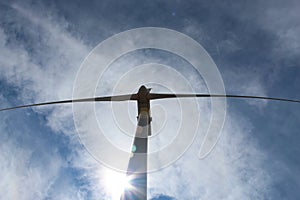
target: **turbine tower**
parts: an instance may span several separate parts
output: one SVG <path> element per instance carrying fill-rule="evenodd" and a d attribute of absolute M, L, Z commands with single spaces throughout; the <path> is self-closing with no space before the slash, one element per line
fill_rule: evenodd
<path fill-rule="evenodd" d="M 132 200 L 147 199 L 147 172 L 148 156 L 147 158 L 148 150 L 148 138 L 151 134 L 151 126 L 150 105 L 150 100 L 148 96 L 151 89 L 147 89 L 145 86 L 141 86 L 137 94 L 138 120 L 136 131 L 131 151 L 132 154 L 129 163 L 127 171 L 127 176 L 129 177 L 130 185 L 132 185 L 132 188 L 125 188 L 124 192 L 121 196 L 121 200 L 127 200 L 131 199 Z"/>

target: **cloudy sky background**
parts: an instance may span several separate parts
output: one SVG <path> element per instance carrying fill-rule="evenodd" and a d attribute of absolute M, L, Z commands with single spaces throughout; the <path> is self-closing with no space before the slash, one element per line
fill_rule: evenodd
<path fill-rule="evenodd" d="M 200 43 L 213 58 L 222 75 L 227 93 L 234 94 L 257 95 L 300 99 L 300 50 L 300 17 L 298 13 L 300 6 L 299 1 L 209 1 L 179 1 L 172 1 L 1 1 L 0 6 L 0 95 L 1 108 L 23 104 L 71 98 L 76 74 L 85 57 L 98 43 L 119 32 L 134 28 L 150 26 L 170 28 L 188 35 Z M 194 143 L 181 158 L 170 166 L 154 173 L 149 174 L 149 196 L 153 199 L 299 199 L 300 175 L 299 142 L 300 118 L 299 105 L 275 102 L 268 102 L 228 100 L 226 120 L 220 141 L 210 156 L 200 161 L 197 156 L 204 135 L 200 130 Z M 80 142 L 74 125 L 71 105 L 42 107 L 0 113 L 0 174 L 0 199 L 111 199 L 115 197 L 108 188 L 107 176 L 109 169 L 98 163 L 87 152 Z M 193 72 L 187 63 L 175 56 L 163 51 L 141 51 L 125 56 L 113 65 L 100 82 L 96 93 L 100 95 L 110 95 L 116 82 L 123 72 L 139 64 L 156 62 L 172 66 L 182 74 L 190 78 L 196 92 L 206 92 L 201 77 Z M 173 103 L 160 102 L 153 111 L 153 119 L 161 117 L 156 111 L 170 117 Z M 104 129 L 108 136 L 113 138 L 118 127 L 108 120 Z M 209 112 L 209 100 L 199 101 L 202 113 Z M 162 143 L 172 134 L 173 130 L 160 132 Z M 202 115 L 200 125 L 207 126 L 209 116 Z M 129 68 L 124 68 L 116 75 L 111 72 L 126 64 Z M 159 130 L 160 123 L 153 120 L 153 130 Z M 130 120 L 134 121 L 136 110 L 130 113 Z M 157 72 L 153 71 L 147 77 L 155 76 Z M 108 106 L 103 113 L 111 113 Z M 155 143 L 156 147 L 161 143 Z"/>

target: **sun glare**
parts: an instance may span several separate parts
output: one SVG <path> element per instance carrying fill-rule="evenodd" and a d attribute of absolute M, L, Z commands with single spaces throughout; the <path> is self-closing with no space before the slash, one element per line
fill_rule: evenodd
<path fill-rule="evenodd" d="M 125 189 L 129 189 L 133 186 L 130 183 L 130 177 L 127 177 L 125 173 L 115 172 L 117 171 L 111 170 L 110 169 L 105 171 L 105 178 L 104 183 L 106 190 L 106 192 L 110 194 L 111 195 L 113 200 L 119 200 L 124 190 Z"/>

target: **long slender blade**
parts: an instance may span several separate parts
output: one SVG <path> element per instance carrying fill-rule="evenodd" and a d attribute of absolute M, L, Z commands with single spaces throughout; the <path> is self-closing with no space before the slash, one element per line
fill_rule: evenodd
<path fill-rule="evenodd" d="M 76 103 L 83 102 L 89 102 L 108 101 L 122 101 L 133 100 L 137 100 L 138 96 L 135 94 L 131 94 L 127 95 L 118 95 L 114 96 L 96 97 L 92 98 L 74 99 L 58 101 L 47 102 L 32 104 L 18 106 L 0 109 L 0 113 L 1 111 L 12 110 L 22 108 L 34 107 L 47 105 L 60 104 Z"/>
<path fill-rule="evenodd" d="M 198 97 L 203 97 L 224 98 L 229 98 L 248 99 L 256 99 L 269 100 L 282 101 L 289 102 L 300 103 L 300 100 L 288 99 L 282 98 L 278 98 L 259 96 L 255 96 L 239 95 L 235 95 L 211 94 L 170 94 L 154 93 L 150 93 L 148 97 L 151 100 L 159 99 L 174 98 L 179 98 Z"/>

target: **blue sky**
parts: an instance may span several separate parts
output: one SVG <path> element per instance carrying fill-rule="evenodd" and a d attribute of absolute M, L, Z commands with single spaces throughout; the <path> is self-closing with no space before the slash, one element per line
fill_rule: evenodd
<path fill-rule="evenodd" d="M 55 1 L 0 1 L 0 108 L 23 104 L 72 98 L 75 78 L 81 64 L 92 49 L 100 42 L 120 32 L 139 27 L 164 27 L 184 33 L 200 43 L 214 60 L 222 76 L 227 93 L 234 94 L 256 95 L 300 99 L 300 40 L 299 1 L 179 1 L 78 1 L 59 0 Z M 180 159 L 163 169 L 149 174 L 149 196 L 154 199 L 299 199 L 300 175 L 299 142 L 300 118 L 299 105 L 276 102 L 228 100 L 226 119 L 220 140 L 209 156 L 203 160 L 199 160 L 197 156 L 203 137 L 203 130 L 199 130 L 196 140 Z M 0 175 L 0 199 L 113 199 L 114 195 L 106 179 L 110 169 L 96 162 L 80 142 L 74 123 L 71 105 L 65 105 L 12 111 L 0 113 Z M 97 95 L 109 95 L 124 71 L 131 70 L 134 66 L 155 62 L 171 66 L 190 80 L 196 92 L 206 92 L 203 79 L 192 70 L 190 65 L 182 59 L 171 54 L 157 50 L 140 50 L 123 56 L 111 66 L 99 84 Z M 153 109 L 153 130 L 159 132 L 161 125 L 157 119 L 165 119 L 168 128 L 176 125 L 158 114 L 166 114 L 173 119 L 173 104 L 159 101 Z M 111 121 L 112 117 L 103 118 L 103 114 L 110 116 L 112 108 L 98 105 L 99 121 L 107 120 L 103 128 L 105 133 L 115 141 L 119 136 L 113 135 L 120 129 Z M 210 118 L 203 113 L 209 113 L 209 100 L 199 100 L 201 113 L 201 125 L 206 128 Z M 171 137 L 174 130 L 167 131 L 162 128 L 160 143 L 152 143 L 157 148 Z M 134 119 L 136 110 L 130 109 L 130 120 Z M 144 78 L 150 79 L 155 72 L 150 71 Z M 132 130 L 134 123 L 122 128 Z M 135 105 L 125 105 L 125 108 L 135 108 Z M 161 76 L 168 77 L 168 71 Z"/>

